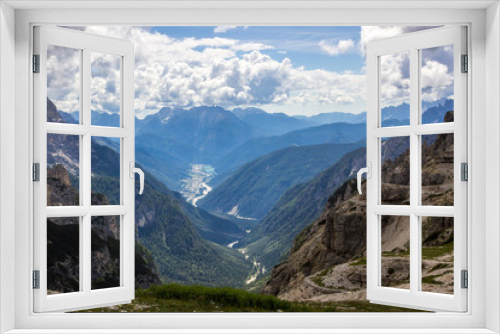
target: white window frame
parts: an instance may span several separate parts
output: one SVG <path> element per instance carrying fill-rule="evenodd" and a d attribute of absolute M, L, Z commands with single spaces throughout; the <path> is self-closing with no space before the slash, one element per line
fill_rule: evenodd
<path fill-rule="evenodd" d="M 40 164 L 39 181 L 33 184 L 34 218 L 33 222 L 34 240 L 34 269 L 39 271 L 39 289 L 34 290 L 34 312 L 68 311 L 103 306 L 130 303 L 135 295 L 135 274 L 134 270 L 135 250 L 135 202 L 134 181 L 131 177 L 135 159 L 135 128 L 133 75 L 134 71 L 134 45 L 129 41 L 62 28 L 47 26 L 35 26 L 34 31 L 34 53 L 39 55 L 39 73 L 33 74 L 34 94 L 34 145 L 33 149 L 35 162 Z M 72 48 L 80 52 L 80 120 L 79 124 L 53 123 L 47 122 L 47 45 L 54 45 Z M 47 295 L 47 217 L 75 217 L 79 219 L 79 279 L 80 289 L 76 292 Z M 78 206 L 47 206 L 47 134 L 66 134 L 79 136 L 79 150 L 80 202 Z M 108 127 L 91 125 L 91 52 L 110 54 L 120 57 L 120 127 Z M 120 266 L 120 286 L 111 288 L 91 290 L 91 221 L 93 216 L 119 216 Z M 93 136 L 112 137 L 120 140 L 120 179 L 120 205 L 91 205 L 91 144 Z"/>
<path fill-rule="evenodd" d="M 431 29 L 373 41 L 367 44 L 367 162 L 371 169 L 371 176 L 367 180 L 367 297 L 371 302 L 392 305 L 409 306 L 425 310 L 439 310 L 464 312 L 467 308 L 467 290 L 461 287 L 461 270 L 467 270 L 467 238 L 466 234 L 467 222 L 467 183 L 460 179 L 461 163 L 467 163 L 467 131 L 466 126 L 467 104 L 467 73 L 461 73 L 461 55 L 467 55 L 466 28 L 462 26 L 450 26 Z M 454 80 L 454 121 L 449 123 L 421 124 L 422 111 L 421 84 L 422 49 L 453 44 Z M 435 217 L 454 217 L 454 294 L 443 294 L 421 291 L 422 273 L 422 233 L 422 216 Z M 422 134 L 454 134 L 454 206 L 427 206 L 421 204 L 421 180 Z M 381 113 L 381 56 L 408 52 L 410 61 L 410 124 L 406 126 L 383 127 Z M 408 217 L 410 250 L 409 262 L 410 284 L 409 289 L 403 289 L 381 286 L 382 264 L 382 250 L 381 219 L 382 215 L 403 216 Z M 407 136 L 410 143 L 410 164 L 409 205 L 384 205 L 381 200 L 381 170 L 382 138 Z"/>
<path fill-rule="evenodd" d="M 499 59 L 500 43 L 500 13 L 497 1 L 477 2 L 472 1 L 454 2 L 443 1 L 423 2 L 411 1 L 397 2 L 398 9 L 390 9 L 397 3 L 389 2 L 338 1 L 334 2 L 299 1 L 288 3 L 277 1 L 254 3 L 242 2 L 238 4 L 172 2 L 163 4 L 164 9 L 77 9 L 73 8 L 117 6 L 111 2 L 77 2 L 71 5 L 66 2 L 26 2 L 8 1 L 0 5 L 0 41 L 2 48 L 0 59 L 2 74 L 14 72 L 8 67 L 15 65 L 15 100 L 8 96 L 13 90 L 3 76 L 0 80 L 2 131 L 9 124 L 15 128 L 15 149 L 10 149 L 5 136 L 13 131 L 0 132 L 0 181 L 2 185 L 0 201 L 2 212 L 1 235 L 0 263 L 2 275 L 0 279 L 2 330 L 16 329 L 15 333 L 35 333 L 39 329 L 51 329 L 66 333 L 86 328 L 93 333 L 105 332 L 105 329 L 131 333 L 166 328 L 163 332 L 182 332 L 174 329 L 186 328 L 196 332 L 239 332 L 234 329 L 254 328 L 256 332 L 304 333 L 309 332 L 334 333 L 349 330 L 350 333 L 397 333 L 414 332 L 417 327 L 421 333 L 489 333 L 500 331 L 498 316 L 500 308 L 499 254 L 500 234 L 498 223 L 500 216 L 500 176 L 498 172 L 500 139 L 499 135 L 500 79 Z M 470 157 L 469 216 L 469 232 L 470 240 L 468 244 L 470 281 L 468 292 L 469 308 L 468 313 L 404 314 L 195 314 L 33 314 L 31 276 L 32 262 L 28 260 L 32 243 L 32 185 L 30 180 L 32 129 L 32 80 L 29 71 L 32 40 L 32 26 L 36 24 L 95 25 L 104 23 L 115 25 L 375 25 L 405 24 L 412 25 L 466 24 L 469 28 L 469 52 L 470 62 L 468 131 L 472 134 L 468 143 Z M 6 209 L 8 192 L 3 184 L 15 185 L 15 228 L 4 220 L 14 215 Z M 143 5 L 131 3 L 136 7 L 158 7 L 162 4 L 145 1 Z M 41 10 L 49 6 L 75 6 L 59 10 Z M 486 266 L 484 256 L 487 252 L 495 255 Z M 15 30 L 15 63 L 13 57 L 12 30 Z M 15 183 L 8 180 L 13 176 L 6 174 L 15 168 Z M 9 5 L 32 9 L 13 11 Z M 6 110 L 15 105 L 15 117 Z M 486 216 L 485 203 L 491 205 Z M 486 172 L 492 173 L 486 184 Z M 15 159 L 15 164 L 7 162 L 9 158 Z M 130 6 L 128 2 L 121 2 L 122 6 Z M 140 327 L 144 329 L 134 331 L 129 329 Z"/>

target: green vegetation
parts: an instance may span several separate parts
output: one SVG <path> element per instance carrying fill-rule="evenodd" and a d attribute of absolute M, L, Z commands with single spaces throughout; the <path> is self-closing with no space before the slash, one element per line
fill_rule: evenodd
<path fill-rule="evenodd" d="M 449 254 L 452 254 L 454 250 L 454 242 L 450 242 L 445 244 L 436 246 L 428 246 L 422 247 L 422 258 L 425 259 L 435 259 L 442 256 Z M 449 261 L 453 261 L 452 259 Z"/>
<path fill-rule="evenodd" d="M 234 207 L 238 206 L 240 216 L 260 219 L 264 217 L 284 193 L 295 184 L 308 181 L 321 172 L 334 164 L 345 154 L 364 145 L 364 143 L 359 142 L 352 144 L 327 144 L 300 146 L 293 146 L 269 153 L 254 160 L 244 165 L 240 168 L 197 204 L 202 207 L 215 212 L 230 212 Z"/>
<path fill-rule="evenodd" d="M 349 266 L 358 266 L 365 265 L 367 264 L 367 260 L 366 257 L 362 257 L 358 259 L 354 262 L 349 263 Z"/>
<path fill-rule="evenodd" d="M 332 302 L 323 304 L 317 303 L 302 303 L 285 301 L 273 296 L 248 292 L 243 290 L 226 287 L 212 288 L 201 286 L 188 286 L 176 284 L 168 284 L 160 286 L 153 286 L 148 289 L 136 290 L 136 298 L 131 304 L 87 310 L 81 312 L 205 312 L 415 312 L 415 310 L 372 304 L 367 301 Z"/>
<path fill-rule="evenodd" d="M 247 235 L 238 243 L 238 247 L 245 247 L 249 256 L 256 256 L 261 263 L 267 268 L 272 268 L 278 263 L 286 258 L 291 248 L 294 239 L 305 228 L 315 221 L 324 208 L 328 198 L 343 184 L 352 177 L 351 172 L 365 165 L 366 149 L 361 148 L 346 154 L 335 164 L 306 183 L 297 184 L 286 191 L 265 218 Z M 300 245 L 308 236 L 302 233 L 296 245 Z"/>

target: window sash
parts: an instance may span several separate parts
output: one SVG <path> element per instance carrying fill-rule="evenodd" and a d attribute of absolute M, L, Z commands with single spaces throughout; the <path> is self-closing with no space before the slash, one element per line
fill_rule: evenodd
<path fill-rule="evenodd" d="M 127 303 L 134 298 L 135 288 L 134 262 L 135 258 L 135 237 L 134 180 L 129 177 L 129 162 L 134 162 L 135 120 L 133 103 L 134 95 L 133 79 L 134 61 L 133 45 L 128 41 L 85 33 L 68 29 L 41 26 L 35 27 L 34 44 L 34 54 L 40 54 L 40 73 L 33 74 L 34 86 L 34 161 L 40 163 L 40 181 L 34 184 L 34 270 L 40 270 L 40 289 L 33 289 L 35 312 L 68 311 L 91 308 L 103 305 Z M 47 123 L 47 45 L 56 45 L 81 50 L 80 71 L 80 124 Z M 80 217 L 79 232 L 79 253 L 80 271 L 79 275 L 80 291 L 76 292 L 52 295 L 47 295 L 47 220 L 51 217 Z M 79 176 L 80 182 L 80 206 L 47 206 L 47 134 L 64 134 L 80 136 Z M 120 127 L 114 128 L 91 125 L 91 83 L 90 52 L 100 52 L 121 56 L 121 90 Z M 91 285 L 91 216 L 109 216 L 120 215 L 120 287 L 92 290 Z M 120 167 L 121 205 L 98 206 L 91 205 L 91 141 L 93 136 L 99 136 L 121 138 Z"/>
<path fill-rule="evenodd" d="M 466 111 L 467 102 L 466 75 L 460 72 L 461 54 L 466 54 L 466 28 L 455 26 L 427 30 L 374 41 L 367 45 L 367 160 L 372 165 L 372 177 L 367 180 L 367 299 L 376 303 L 428 310 L 451 311 L 465 312 L 467 308 L 467 289 L 461 289 L 460 271 L 467 269 L 467 183 L 460 180 L 460 164 L 467 161 L 467 134 Z M 454 45 L 454 123 L 420 124 L 420 69 L 421 63 L 420 50 L 450 44 Z M 454 217 L 454 295 L 449 295 L 419 291 L 422 278 L 421 265 L 422 258 L 421 253 L 420 221 L 422 216 Z M 421 135 L 454 133 L 454 207 L 427 206 L 419 205 L 421 193 Z M 380 56 L 396 53 L 410 51 L 410 125 L 399 127 L 381 127 L 380 106 Z M 381 286 L 381 262 L 382 258 L 381 245 L 381 215 L 410 216 L 410 290 L 405 290 Z M 381 137 L 410 136 L 410 205 L 404 206 L 381 205 Z"/>

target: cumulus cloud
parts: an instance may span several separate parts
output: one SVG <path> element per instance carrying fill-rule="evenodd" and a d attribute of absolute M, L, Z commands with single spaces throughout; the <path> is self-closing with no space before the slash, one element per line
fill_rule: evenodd
<path fill-rule="evenodd" d="M 321 40 L 319 43 L 320 48 L 325 52 L 330 55 L 335 56 L 342 54 L 344 54 L 354 50 L 355 48 L 355 42 L 351 39 L 341 39 L 336 41 L 334 40 Z"/>
<path fill-rule="evenodd" d="M 135 105 L 136 113 L 139 117 L 156 112 L 163 106 L 190 107 L 204 105 L 216 105 L 227 107 L 252 105 L 256 106 L 277 105 L 343 105 L 365 100 L 365 76 L 349 72 L 340 73 L 324 70 L 310 70 L 295 66 L 289 58 L 279 61 L 261 51 L 273 48 L 269 45 L 220 37 L 208 38 L 188 38 L 178 39 L 140 27 L 88 27 L 86 31 L 103 35 L 131 40 L 135 46 Z M 92 98 L 93 109 L 103 112 L 116 112 L 119 105 L 119 64 L 114 56 L 97 54 L 92 59 Z M 66 99 L 74 102 L 70 95 L 61 93 L 57 100 L 62 102 Z"/>
<path fill-rule="evenodd" d="M 444 98 L 453 98 L 453 46 L 443 46 L 441 47 L 432 48 L 422 50 L 421 78 L 422 94 L 422 100 L 428 102 L 434 102 Z M 382 106 L 394 105 L 398 105 L 404 102 L 409 103 L 410 89 L 410 82 L 409 67 L 410 61 L 408 52 L 387 55 L 380 57 L 381 71 L 381 98 Z M 366 46 L 370 41 L 378 39 L 391 37 L 407 33 L 428 29 L 433 27 L 405 27 L 401 26 L 383 27 L 370 27 L 361 27 L 360 38 L 358 49 L 363 56 L 366 55 Z"/>
<path fill-rule="evenodd" d="M 236 29 L 238 27 L 236 26 L 218 26 L 214 29 L 214 33 L 225 33 L 230 30 Z"/>
<path fill-rule="evenodd" d="M 80 75 L 81 70 L 79 61 L 80 57 L 80 51 L 63 47 L 49 45 L 47 51 L 47 97 L 53 101 L 57 101 L 57 107 L 61 110 L 70 113 L 79 111 L 80 107 L 79 103 L 80 99 Z"/>

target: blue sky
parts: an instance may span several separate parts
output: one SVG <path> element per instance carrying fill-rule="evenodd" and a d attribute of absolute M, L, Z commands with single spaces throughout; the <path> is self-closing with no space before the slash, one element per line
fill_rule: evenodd
<path fill-rule="evenodd" d="M 353 52 L 340 55 L 334 59 L 319 46 L 320 40 L 350 39 L 359 44 L 360 30 L 359 26 L 346 27 L 342 26 L 336 27 L 327 26 L 321 27 L 286 26 L 274 27 L 257 26 L 247 27 L 237 27 L 222 33 L 214 33 L 216 27 L 207 26 L 205 27 L 152 27 L 152 31 L 157 32 L 181 39 L 190 37 L 201 38 L 224 37 L 250 42 L 258 42 L 275 47 L 261 52 L 269 55 L 274 59 L 281 61 L 286 57 L 290 58 L 295 66 L 302 66 L 306 69 L 323 69 L 331 71 L 338 71 L 351 70 L 359 73 L 364 65 L 364 57 Z"/>
<path fill-rule="evenodd" d="M 141 118 L 153 113 L 166 106 L 187 108 L 204 105 L 215 105 L 230 109 L 236 107 L 258 107 L 270 112 L 281 112 L 291 115 L 312 115 L 320 113 L 338 111 L 356 113 L 366 111 L 366 81 L 365 68 L 366 44 L 373 40 L 421 30 L 426 28 L 397 26 L 387 27 L 366 26 L 328 27 L 321 26 L 307 27 L 300 26 L 276 27 L 257 26 L 243 27 L 185 26 L 169 27 L 91 26 L 77 28 L 88 32 L 130 40 L 135 46 L 135 105 L 136 115 Z M 61 110 L 70 112 L 79 109 L 77 80 L 72 80 L 79 70 L 78 59 L 73 52 L 59 52 L 49 57 L 48 66 L 54 70 L 50 77 L 53 87 L 48 87 L 49 96 Z M 422 81 L 426 86 L 423 96 L 428 103 L 453 96 L 452 49 L 448 48 L 434 52 L 428 52 L 422 65 Z M 116 58 L 107 55 L 93 57 L 92 66 L 100 74 L 92 77 L 92 105 L 96 111 L 112 113 L 118 111 L 119 96 L 112 90 L 119 86 L 119 65 Z M 409 79 L 405 71 L 409 62 L 398 55 L 385 56 L 382 62 L 382 99 L 385 105 L 396 105 L 407 101 L 409 93 Z M 63 64 L 65 71 L 57 71 Z"/>

